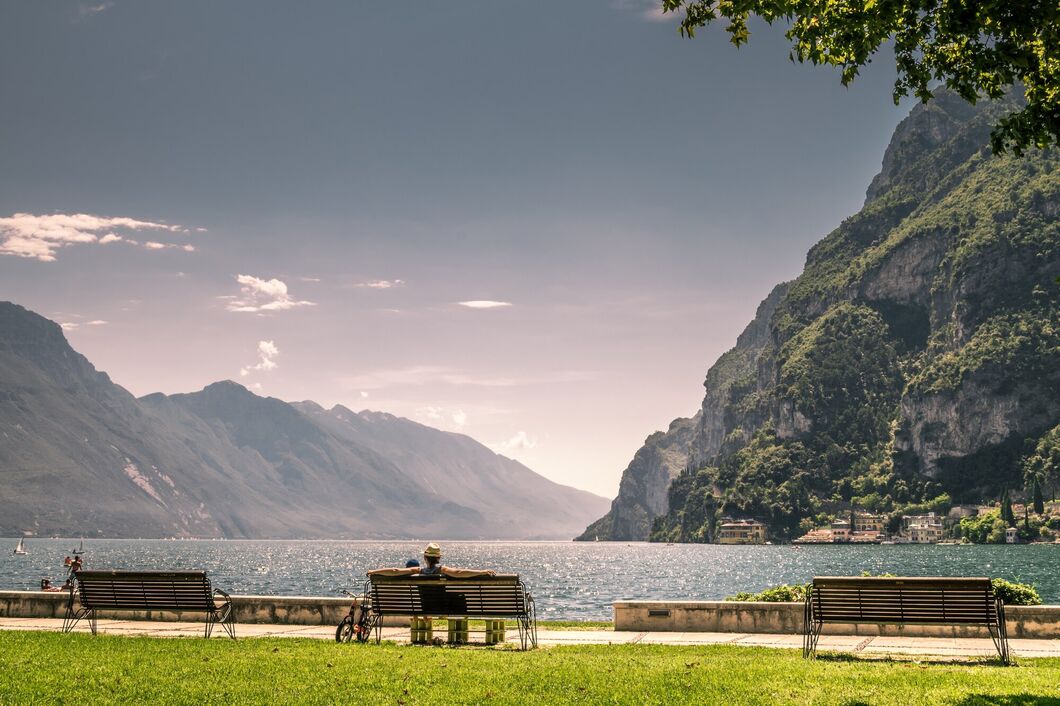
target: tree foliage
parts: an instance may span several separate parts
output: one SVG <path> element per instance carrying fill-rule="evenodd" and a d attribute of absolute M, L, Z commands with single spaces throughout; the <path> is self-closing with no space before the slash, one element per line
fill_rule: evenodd
<path fill-rule="evenodd" d="M 685 12 L 679 29 L 684 36 L 693 37 L 697 30 L 719 20 L 725 22 L 732 43 L 739 46 L 749 40 L 748 20 L 754 15 L 770 23 L 788 22 L 787 38 L 792 41 L 792 60 L 839 67 L 843 85 L 851 83 L 885 42 L 893 42 L 898 75 L 893 92 L 894 101 L 911 94 L 928 102 L 933 82 L 941 82 L 972 103 L 982 96 L 997 99 L 1013 86 L 1023 86 L 1028 105 L 1002 118 L 991 133 L 994 152 L 1012 151 L 1018 155 L 1031 146 L 1043 147 L 1060 143 L 1060 6 L 1053 0 L 983 0 L 979 2 L 949 2 L 945 0 L 661 0 L 664 12 Z"/>
<path fill-rule="evenodd" d="M 1039 515 L 1044 514 L 1044 500 L 1039 479 L 1035 476 L 1032 483 L 1032 498 L 1034 510 Z"/>
<path fill-rule="evenodd" d="M 1055 498 L 1060 487 L 1060 425 L 1057 425 L 1041 437 L 1034 450 L 1025 461 L 1024 466 L 1025 478 L 1029 481 L 1037 480 L 1050 497 Z"/>

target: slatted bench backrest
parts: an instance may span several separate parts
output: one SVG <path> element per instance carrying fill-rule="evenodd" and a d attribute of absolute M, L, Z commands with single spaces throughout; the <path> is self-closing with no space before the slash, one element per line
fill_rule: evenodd
<path fill-rule="evenodd" d="M 131 610 L 199 610 L 208 612 L 214 610 L 214 599 L 210 581 L 203 571 L 177 571 L 173 572 L 151 571 L 136 572 L 120 571 L 79 571 L 77 575 L 80 602 L 85 608 Z"/>
<path fill-rule="evenodd" d="M 813 619 L 824 622 L 928 624 L 998 624 L 996 598 L 989 578 L 910 577 L 816 577 L 813 582 L 811 598 Z"/>
<path fill-rule="evenodd" d="M 372 611 L 379 615 L 449 616 L 488 618 L 519 617 L 527 615 L 527 601 L 524 587 L 517 574 L 467 579 L 413 576 L 403 577 L 370 577 L 371 587 Z"/>

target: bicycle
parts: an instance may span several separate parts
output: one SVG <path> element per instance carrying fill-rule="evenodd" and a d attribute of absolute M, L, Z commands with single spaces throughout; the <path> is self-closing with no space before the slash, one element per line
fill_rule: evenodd
<path fill-rule="evenodd" d="M 355 600 L 351 605 L 349 612 L 337 626 L 335 635 L 336 643 L 350 643 L 354 638 L 361 643 L 367 642 L 370 637 L 372 629 L 376 627 L 377 616 L 372 615 L 370 609 L 370 602 L 366 591 L 359 603 Z M 341 593 L 352 598 L 357 599 L 356 595 L 345 589 L 341 589 Z"/>

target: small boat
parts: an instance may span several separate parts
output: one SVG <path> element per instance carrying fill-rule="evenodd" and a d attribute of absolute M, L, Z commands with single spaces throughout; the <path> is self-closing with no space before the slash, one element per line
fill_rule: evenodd
<path fill-rule="evenodd" d="M 77 549 L 73 550 L 73 554 L 76 555 L 80 555 L 84 553 L 83 538 L 83 536 L 80 540 L 80 541 L 79 545 Z"/>
<path fill-rule="evenodd" d="M 25 548 L 24 538 L 20 538 L 18 542 L 16 547 L 13 552 L 14 555 L 27 555 L 28 553 Z"/>

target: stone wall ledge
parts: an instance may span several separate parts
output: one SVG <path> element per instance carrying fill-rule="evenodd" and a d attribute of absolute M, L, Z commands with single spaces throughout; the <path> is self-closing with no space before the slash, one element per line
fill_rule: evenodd
<path fill-rule="evenodd" d="M 801 634 L 803 630 L 804 603 L 712 601 L 619 601 L 613 603 L 615 631 L 722 632 L 789 634 Z M 838 624 L 826 624 L 822 633 L 837 635 L 932 637 L 989 637 L 988 630 L 977 626 Z M 1009 638 L 1050 639 L 1060 638 L 1060 605 L 1007 606 L 1005 610 Z"/>
<path fill-rule="evenodd" d="M 337 625 L 348 613 L 354 599 L 346 597 L 231 595 L 236 623 L 253 623 L 307 625 Z M 63 618 L 66 612 L 69 594 L 64 592 L 20 591 L 0 591 L 0 617 Z M 203 614 L 196 612 L 148 611 L 101 611 L 98 616 L 105 618 L 136 620 L 183 621 L 197 622 L 203 620 Z M 387 626 L 408 625 L 407 619 L 389 618 L 383 624 Z"/>

